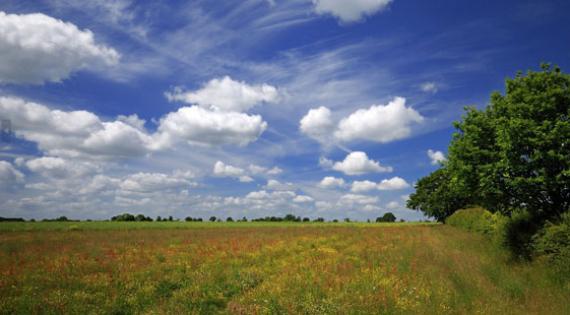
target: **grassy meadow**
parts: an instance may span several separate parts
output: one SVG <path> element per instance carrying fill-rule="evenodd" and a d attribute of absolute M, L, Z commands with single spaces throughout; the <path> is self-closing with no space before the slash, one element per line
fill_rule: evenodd
<path fill-rule="evenodd" d="M 204 223 L 166 222 L 132 223 L 115 222 L 0 223 L 0 313 L 7 314 L 570 314 L 570 284 L 561 282 L 539 261 L 528 264 L 510 262 L 504 251 L 492 245 L 484 236 L 439 224 L 292 223 Z"/>

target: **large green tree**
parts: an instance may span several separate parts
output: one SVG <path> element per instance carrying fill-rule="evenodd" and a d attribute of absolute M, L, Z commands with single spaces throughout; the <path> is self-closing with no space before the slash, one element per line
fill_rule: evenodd
<path fill-rule="evenodd" d="M 509 197 L 508 209 L 525 208 L 534 216 L 540 219 L 557 218 L 570 207 L 570 75 L 562 73 L 559 68 L 543 65 L 543 72 L 530 72 L 524 77 L 520 72 L 513 80 L 507 80 L 505 96 L 498 93 L 493 94 L 489 111 L 493 117 L 496 125 L 496 137 L 499 153 L 494 169 L 495 173 L 499 174 L 496 188 Z"/>
<path fill-rule="evenodd" d="M 507 80 L 504 95 L 497 92 L 492 95 L 489 106 L 484 111 L 469 107 L 460 121 L 453 124 L 457 130 L 449 146 L 448 160 L 443 167 L 418 181 L 415 193 L 411 195 L 408 206 L 420 210 L 441 221 L 458 209 L 468 204 L 479 204 L 493 211 L 499 211 L 508 215 L 518 209 L 526 209 L 534 219 L 540 221 L 557 218 L 570 208 L 570 76 L 561 72 L 559 68 L 543 64 L 542 71 L 536 72 L 530 71 L 525 75 L 518 73 L 515 78 Z"/>
<path fill-rule="evenodd" d="M 448 149 L 448 161 L 446 165 L 449 176 L 454 183 L 450 193 L 462 192 L 462 199 L 470 199 L 470 203 L 476 203 L 490 209 L 499 210 L 498 207 L 503 207 L 505 202 L 505 196 L 497 186 L 498 181 L 495 164 L 499 159 L 499 150 L 496 137 L 497 131 L 496 121 L 490 115 L 488 110 L 480 111 L 472 107 L 467 107 L 461 121 L 453 123 L 456 129 Z"/>

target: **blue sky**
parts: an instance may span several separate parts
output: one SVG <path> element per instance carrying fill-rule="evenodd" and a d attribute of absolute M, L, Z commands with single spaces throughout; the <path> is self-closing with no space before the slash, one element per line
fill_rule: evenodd
<path fill-rule="evenodd" d="M 154 216 L 253 217 L 291 213 L 310 217 L 372 219 L 389 211 L 406 220 L 424 219 L 422 214 L 405 208 L 405 199 L 413 190 L 414 182 L 439 167 L 453 132 L 452 121 L 459 119 L 466 104 L 484 108 L 492 91 L 502 91 L 505 79 L 520 70 L 536 69 L 543 60 L 570 68 L 570 29 L 564 15 L 570 10 L 568 1 L 498 1 L 312 0 L 180 1 L 88 1 L 73 0 L 9 1 L 0 2 L 0 118 L 10 121 L 14 136 L 0 145 L 0 216 L 39 218 L 60 216 L 101 219 L 126 211 Z"/>

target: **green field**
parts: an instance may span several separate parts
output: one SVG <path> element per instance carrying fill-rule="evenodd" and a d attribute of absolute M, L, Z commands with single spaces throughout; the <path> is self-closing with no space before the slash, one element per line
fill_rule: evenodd
<path fill-rule="evenodd" d="M 481 235 L 466 232 L 449 226 L 433 224 L 301 223 L 222 223 L 151 222 L 145 223 L 98 222 L 52 222 L 48 223 L 0 223 L 0 313 L 5 314 L 332 314 L 570 314 L 570 285 L 560 281 L 539 261 L 528 264 L 509 262 L 508 255 Z"/>

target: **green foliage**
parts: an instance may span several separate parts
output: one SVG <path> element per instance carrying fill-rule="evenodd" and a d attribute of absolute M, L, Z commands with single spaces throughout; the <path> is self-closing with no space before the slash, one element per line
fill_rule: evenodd
<path fill-rule="evenodd" d="M 24 222 L 26 221 L 22 218 L 14 218 L 0 217 L 0 222 Z"/>
<path fill-rule="evenodd" d="M 529 260 L 532 258 L 533 250 L 533 236 L 540 230 L 541 226 L 540 222 L 529 212 L 525 210 L 520 210 L 512 212 L 511 217 L 504 223 L 502 230 L 498 231 L 499 235 L 499 238 L 504 246 L 508 249 L 514 259 L 519 260 Z"/>
<path fill-rule="evenodd" d="M 525 210 L 538 226 L 547 220 L 557 218 L 570 207 L 570 76 L 561 72 L 559 68 L 543 65 L 541 72 L 529 72 L 524 76 L 520 73 L 514 78 L 506 81 L 505 94 L 493 93 L 488 107 L 483 110 L 468 107 L 461 121 L 455 123 L 456 132 L 449 146 L 448 161 L 438 170 L 418 181 L 415 193 L 411 195 L 408 206 L 420 210 L 440 221 L 467 204 L 477 203 L 493 212 L 501 212 L 509 216 L 518 216 L 507 229 L 517 229 L 526 225 L 519 215 L 514 213 L 517 209 Z M 517 239 L 511 234 L 510 239 Z"/>
<path fill-rule="evenodd" d="M 507 80 L 507 87 L 505 96 L 493 94 L 490 112 L 497 122 L 497 142 L 500 149 L 501 157 L 495 169 L 502 175 L 502 189 L 507 192 L 515 207 L 526 207 L 537 219 L 551 219 L 559 216 L 570 207 L 570 75 L 562 74 L 560 69 L 544 65 L 542 72 L 529 72 L 525 78 L 519 73 L 514 80 Z"/>
<path fill-rule="evenodd" d="M 544 257 L 556 270 L 560 275 L 567 279 L 570 278 L 570 213 L 566 212 L 562 217 L 558 224 L 549 223 L 534 237 L 533 242 L 536 255 Z"/>
<path fill-rule="evenodd" d="M 439 222 L 445 222 L 445 219 L 458 209 L 465 207 L 471 200 L 470 193 L 459 184 L 457 179 L 453 177 L 450 171 L 445 166 L 420 179 L 415 185 L 416 191 L 411 194 L 407 202 L 407 207 L 413 209 L 420 210 L 430 217 L 434 218 Z"/>
<path fill-rule="evenodd" d="M 453 123 L 457 131 L 455 133 L 448 149 L 448 161 L 446 165 L 450 180 L 449 187 L 456 188 L 451 193 L 461 196 L 466 202 L 479 204 L 488 209 L 496 209 L 501 202 L 503 195 L 499 189 L 494 185 L 496 172 L 493 163 L 499 160 L 499 149 L 496 143 L 496 126 L 494 121 L 487 111 L 479 111 L 472 107 L 467 107 L 461 121 Z"/>
<path fill-rule="evenodd" d="M 44 219 L 41 221 L 48 222 L 65 222 L 72 221 L 70 220 L 65 216 L 60 216 L 60 217 L 53 219 Z"/>
<path fill-rule="evenodd" d="M 531 72 L 525 77 L 518 75 L 515 79 L 507 81 L 507 87 L 505 96 L 496 93 L 492 96 L 491 104 L 486 111 L 469 110 L 462 121 L 455 125 L 460 132 L 456 134 L 450 147 L 449 166 L 452 173 L 486 206 L 509 213 L 515 208 L 527 208 L 534 216 L 547 218 L 559 214 L 566 209 L 569 201 L 568 183 L 570 126 L 568 120 L 570 100 L 569 86 L 570 81 L 569 76 L 561 74 L 558 68 L 544 67 L 544 72 Z"/>
<path fill-rule="evenodd" d="M 134 215 L 127 213 L 123 213 L 125 214 L 116 215 L 118 216 L 113 216 L 111 219 L 111 221 L 135 221 L 135 219 Z"/>
<path fill-rule="evenodd" d="M 376 218 L 376 222 L 394 222 L 396 221 L 396 217 L 393 213 L 389 212 L 387 212 L 381 217 Z"/>
<path fill-rule="evenodd" d="M 201 218 L 194 218 L 189 216 L 184 219 L 187 222 L 201 222 L 204 220 Z"/>
<path fill-rule="evenodd" d="M 111 221 L 136 222 L 149 222 L 153 221 L 152 218 L 145 216 L 141 214 L 136 215 L 136 216 L 129 213 L 124 213 L 119 215 L 111 217 Z M 161 219 L 159 218 L 161 217 L 157 218 L 157 221 Z"/>
<path fill-rule="evenodd" d="M 135 221 L 140 222 L 151 222 L 153 221 L 152 218 L 148 217 L 149 216 L 145 216 L 142 214 L 137 214 L 139 215 L 135 216 Z"/>
<path fill-rule="evenodd" d="M 505 219 L 503 216 L 498 213 L 494 214 L 484 208 L 478 207 L 459 210 L 446 219 L 446 223 L 450 225 L 472 231 L 490 235 L 500 230 Z"/>
<path fill-rule="evenodd" d="M 270 216 L 259 218 L 252 219 L 252 222 L 301 222 L 303 221 L 300 216 L 296 216 L 292 214 L 288 214 L 283 217 L 274 216 Z"/>
<path fill-rule="evenodd" d="M 293 215 L 294 214 L 287 214 L 283 219 L 283 221 L 292 222 L 301 222 L 301 217 Z"/>

